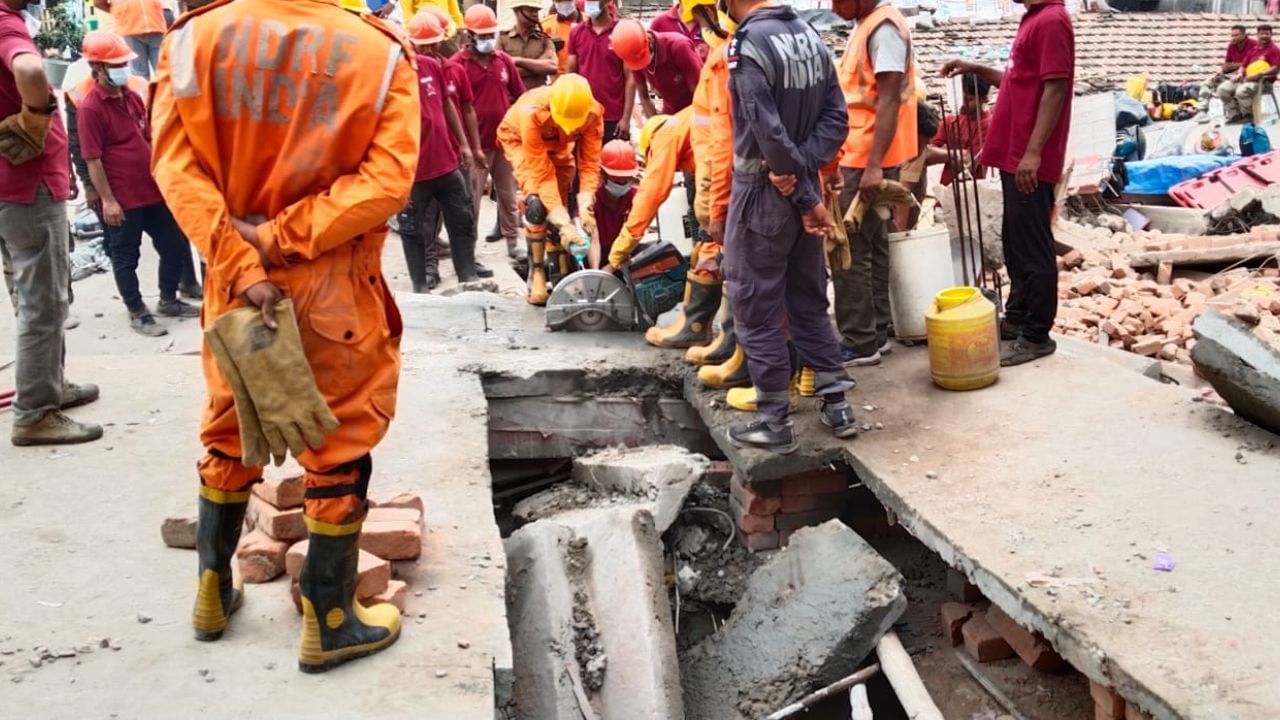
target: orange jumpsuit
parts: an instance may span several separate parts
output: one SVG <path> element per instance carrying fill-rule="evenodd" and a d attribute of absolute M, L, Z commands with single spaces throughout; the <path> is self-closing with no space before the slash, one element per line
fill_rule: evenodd
<path fill-rule="evenodd" d="M 572 134 L 566 134 L 552 119 L 549 104 L 552 86 L 543 86 L 528 91 L 517 100 L 506 113 L 497 131 L 498 144 L 511 164 L 523 196 L 537 195 L 549 213 L 560 208 L 566 208 L 575 173 L 579 181 L 579 193 L 595 193 L 599 186 L 601 177 L 600 158 L 603 135 L 603 111 L 599 102 L 594 102 L 587 121 Z"/>
<path fill-rule="evenodd" d="M 362 510 L 360 466 L 383 436 L 396 409 L 401 318 L 380 271 L 387 219 L 406 205 L 419 158 L 418 82 L 411 51 L 381 21 L 342 10 L 336 0 L 223 0 L 185 15 L 166 38 L 158 68 L 153 108 L 154 138 L 153 173 L 178 223 L 208 260 L 203 324 L 242 304 L 240 295 L 255 282 L 271 281 L 294 303 L 303 345 L 318 387 L 341 424 L 321 448 L 297 458 L 306 471 L 306 516 L 327 523 L 350 523 Z M 197 466 L 207 497 L 241 495 L 261 477 L 261 468 L 242 466 L 237 418 L 230 389 L 206 343 L 201 352 L 208 393 L 201 424 L 201 441 L 208 450 Z M 255 219 L 263 256 L 232 227 L 231 218 Z"/>
<path fill-rule="evenodd" d="M 560 18 L 557 14 L 553 13 L 542 19 L 541 26 L 544 33 L 554 41 L 558 39 L 562 43 L 560 48 L 557 52 L 558 66 L 557 72 L 562 75 L 568 71 L 568 49 L 569 35 L 577 20 Z"/>
<path fill-rule="evenodd" d="M 693 113 L 690 139 L 696 166 L 695 173 L 696 191 L 694 212 L 705 230 L 713 222 L 724 222 L 727 217 L 733 170 L 733 137 L 730 94 L 728 87 L 729 71 L 726 56 L 727 41 L 720 41 L 719 46 L 712 45 L 695 90 L 692 107 Z M 699 255 L 714 258 L 722 249 L 716 242 L 705 242 Z M 710 270 L 708 264 L 698 260 L 694 265 L 698 274 L 720 275 L 718 269 Z"/>
<path fill-rule="evenodd" d="M 676 172 L 694 172 L 695 159 L 691 141 L 694 109 L 691 105 L 673 115 L 654 131 L 645 161 L 644 173 L 622 231 L 610 250 L 609 264 L 620 268 L 627 260 L 671 192 Z"/>

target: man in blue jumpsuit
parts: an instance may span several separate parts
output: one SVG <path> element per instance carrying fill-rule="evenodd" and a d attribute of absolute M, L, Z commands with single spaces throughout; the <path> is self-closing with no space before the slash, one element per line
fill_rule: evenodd
<path fill-rule="evenodd" d="M 857 431 L 853 412 L 844 394 L 855 385 L 842 366 L 840 352 L 827 311 L 824 235 L 834 230 L 834 221 L 822 202 L 819 170 L 834 160 L 848 133 L 846 106 L 829 52 L 815 31 L 788 7 L 757 0 L 722 0 L 726 10 L 739 26 L 727 50 L 734 133 L 734 174 L 725 234 L 724 276 L 757 399 L 758 419 L 729 428 L 729 436 L 734 445 L 788 453 L 797 449 L 791 422 L 788 388 L 793 368 L 787 339 L 788 329 L 801 365 L 815 369 L 815 394 L 821 398 L 822 418 L 838 437 L 852 437 Z"/>

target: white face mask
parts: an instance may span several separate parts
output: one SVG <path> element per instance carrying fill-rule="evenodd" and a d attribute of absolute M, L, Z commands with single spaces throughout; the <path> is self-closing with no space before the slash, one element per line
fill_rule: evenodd
<path fill-rule="evenodd" d="M 479 38 L 473 41 L 473 47 L 476 52 L 482 54 L 489 54 L 493 53 L 496 47 L 496 38 L 479 39 Z"/>
<path fill-rule="evenodd" d="M 127 66 L 123 67 L 112 67 L 107 69 L 107 74 L 109 82 L 116 87 L 122 87 L 126 86 L 130 75 L 130 68 Z"/>
<path fill-rule="evenodd" d="M 557 2 L 555 5 L 557 15 L 567 18 L 572 16 L 576 10 L 576 4 L 572 1 L 567 2 Z"/>
<path fill-rule="evenodd" d="M 626 194 L 632 187 L 632 183 L 619 183 L 605 179 L 605 188 L 608 193 L 615 198 L 619 198 Z"/>
<path fill-rule="evenodd" d="M 600 2 L 591 1 L 593 2 L 585 2 L 584 11 L 588 18 L 593 19 L 597 18 L 602 12 L 602 7 Z"/>

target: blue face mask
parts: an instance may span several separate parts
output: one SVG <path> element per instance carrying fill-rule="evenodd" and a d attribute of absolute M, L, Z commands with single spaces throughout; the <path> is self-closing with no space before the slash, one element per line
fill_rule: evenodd
<path fill-rule="evenodd" d="M 585 2 L 584 11 L 588 18 L 593 19 L 597 18 L 602 12 L 602 7 L 600 2 L 591 1 L 593 2 Z"/>
<path fill-rule="evenodd" d="M 632 183 L 619 183 L 609 180 L 604 181 L 605 188 L 607 193 L 616 198 L 619 198 L 626 194 L 632 187 Z"/>
<path fill-rule="evenodd" d="M 486 39 L 477 39 L 473 41 L 472 48 L 478 53 L 487 55 L 493 53 L 496 47 L 496 38 L 488 38 Z"/>
<path fill-rule="evenodd" d="M 116 87 L 122 87 L 126 86 L 130 75 L 130 70 L 128 66 L 123 67 L 112 67 L 107 69 L 107 74 L 109 82 Z"/>
<path fill-rule="evenodd" d="M 576 6 L 574 2 L 570 1 L 568 2 L 558 2 L 555 4 L 556 10 L 556 14 L 564 18 L 569 18 L 576 12 Z"/>

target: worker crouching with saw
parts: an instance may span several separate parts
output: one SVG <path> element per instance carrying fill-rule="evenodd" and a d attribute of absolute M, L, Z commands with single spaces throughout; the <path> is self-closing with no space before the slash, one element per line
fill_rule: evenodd
<path fill-rule="evenodd" d="M 372 467 L 370 452 L 384 435 L 395 412 L 400 359 L 401 318 L 380 271 L 387 219 L 406 204 L 416 169 L 420 137 L 418 83 L 412 52 L 381 22 L 330 3 L 283 0 L 220 0 L 185 15 L 171 30 L 162 50 L 155 87 L 153 172 L 173 215 L 209 263 L 202 319 L 206 338 L 201 354 L 208 393 L 200 426 L 205 453 L 199 462 L 198 581 L 193 623 L 197 640 L 218 640 L 243 599 L 231 567 L 252 485 L 260 481 L 265 461 L 292 453 L 306 471 L 304 512 L 310 543 L 299 580 L 303 613 L 299 669 L 315 673 L 388 647 L 400 636 L 400 613 L 388 602 L 365 607 L 356 600 L 358 549 Z M 271 89 L 256 106 L 236 89 L 246 76 Z"/>
<path fill-rule="evenodd" d="M 600 160 L 603 135 L 603 108 L 593 97 L 586 79 L 576 73 L 560 75 L 552 85 L 533 89 L 521 96 L 505 115 L 497 131 L 499 146 L 512 165 L 522 196 L 521 206 L 528 246 L 528 303 L 539 306 L 547 305 L 549 280 L 555 281 L 572 271 L 576 264 L 571 253 L 585 254 L 588 239 L 582 237 L 569 212 L 568 203 L 575 176 L 578 180 L 577 209 L 582 227 L 590 237 L 596 235 L 593 206 L 601 175 Z"/>

